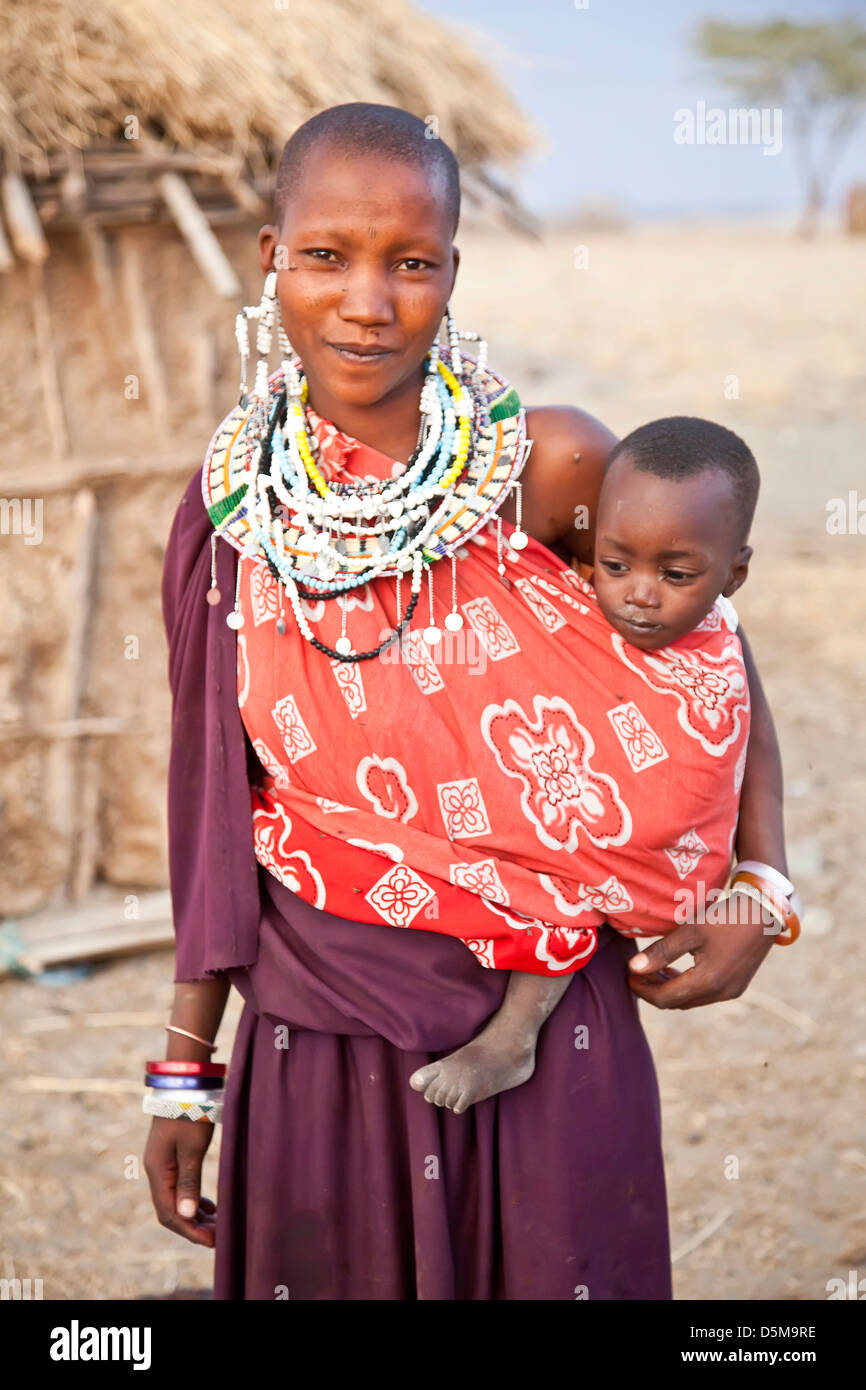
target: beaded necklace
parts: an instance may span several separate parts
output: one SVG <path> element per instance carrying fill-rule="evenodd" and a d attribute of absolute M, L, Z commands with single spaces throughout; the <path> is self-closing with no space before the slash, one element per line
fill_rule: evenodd
<path fill-rule="evenodd" d="M 364 480 L 328 483 L 316 462 L 318 444 L 306 420 L 307 381 L 281 329 L 282 368 L 267 379 L 270 307 L 267 283 L 262 305 L 243 314 L 263 318 L 256 339 L 260 354 L 254 391 L 247 398 L 242 377 L 241 401 L 222 423 L 209 445 L 202 472 L 203 497 L 213 524 L 211 603 L 217 603 L 215 544 L 220 535 L 248 557 L 266 565 L 277 582 L 279 598 L 278 632 L 285 633 L 284 591 L 303 637 L 334 660 L 370 660 L 401 635 L 416 609 L 426 569 L 430 596 L 430 621 L 422 635 L 431 646 L 443 636 L 433 620 L 432 564 L 448 556 L 452 563 L 452 608 L 444 623 L 453 632 L 464 626 L 456 601 L 456 553 L 470 536 L 491 519 L 512 487 L 517 489 L 516 526 L 509 543 L 520 551 L 529 540 L 521 525 L 521 485 L 517 480 L 528 455 L 524 412 L 515 391 L 486 367 L 486 346 L 477 334 L 459 334 L 448 313 L 449 347 L 434 343 L 425 360 L 418 442 L 406 465 L 397 465 L 391 478 L 374 483 Z M 346 593 L 378 578 L 395 578 L 398 626 L 376 649 L 356 653 L 346 631 Z M 342 631 L 333 650 L 316 638 L 301 606 L 302 600 L 337 599 L 342 603 Z M 481 342 L 478 360 L 465 359 L 458 348 L 460 335 Z M 242 626 L 239 565 L 234 607 L 225 620 L 235 630 Z M 401 604 L 401 579 L 410 577 L 411 599 L 404 616 Z M 504 574 L 499 526 L 499 573 Z"/>

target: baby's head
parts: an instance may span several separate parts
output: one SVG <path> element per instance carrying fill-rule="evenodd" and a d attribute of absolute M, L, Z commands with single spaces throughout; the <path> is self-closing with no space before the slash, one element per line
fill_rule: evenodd
<path fill-rule="evenodd" d="M 646 650 L 663 647 L 679 639 L 702 621 L 720 594 L 731 596 L 746 580 L 752 549 L 747 542 L 759 490 L 759 474 L 753 454 L 735 433 L 715 423 L 694 417 L 671 417 L 651 422 L 633 431 L 616 446 L 607 462 L 598 505 L 593 582 L 600 607 L 610 624 L 633 645 Z"/>

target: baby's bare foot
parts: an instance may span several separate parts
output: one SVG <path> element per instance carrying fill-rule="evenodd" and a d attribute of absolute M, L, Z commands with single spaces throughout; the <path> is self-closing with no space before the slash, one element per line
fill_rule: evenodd
<path fill-rule="evenodd" d="M 535 1068 L 535 1037 L 518 1041 L 490 1024 L 478 1037 L 451 1054 L 416 1071 L 410 1078 L 410 1085 L 417 1091 L 423 1091 L 427 1101 L 453 1110 L 455 1114 L 463 1113 L 469 1106 L 505 1090 L 516 1087 L 530 1078 Z"/>

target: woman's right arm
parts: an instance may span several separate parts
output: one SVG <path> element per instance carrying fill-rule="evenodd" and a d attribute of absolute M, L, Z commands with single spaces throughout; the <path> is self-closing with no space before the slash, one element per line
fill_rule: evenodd
<path fill-rule="evenodd" d="M 191 479 L 176 511 L 167 544 L 162 583 L 162 607 L 169 654 L 168 672 L 172 701 L 171 745 L 168 774 L 168 857 L 176 944 L 175 997 L 170 1022 L 213 1043 L 230 988 L 228 971 L 256 960 L 260 914 L 258 867 L 253 848 L 246 743 L 237 697 L 237 647 L 235 633 L 225 625 L 235 592 L 237 552 L 225 542 L 216 545 L 216 579 L 221 601 L 213 606 L 205 601 L 211 582 L 213 524 L 204 505 L 199 471 Z M 144 1159 L 159 1222 L 195 1243 L 214 1246 L 216 1206 L 200 1192 L 202 1161 L 214 1134 L 210 1122 L 153 1118 Z M 211 1061 L 209 1049 L 179 1034 L 169 1033 L 167 1060 Z"/>
<path fill-rule="evenodd" d="M 212 1199 L 201 1197 L 201 1174 L 203 1159 L 213 1135 L 212 1123 L 154 1117 L 145 1150 L 144 1165 L 149 1180 L 152 1199 L 159 1223 L 192 1242 L 213 1247 L 215 1240 L 216 1207 Z M 177 983 L 170 1022 L 205 1039 L 214 1041 L 222 1018 L 230 987 L 226 975 L 212 979 Z M 173 1032 L 168 1034 L 166 1060 L 208 1062 L 212 1056 L 208 1049 L 191 1039 Z"/>

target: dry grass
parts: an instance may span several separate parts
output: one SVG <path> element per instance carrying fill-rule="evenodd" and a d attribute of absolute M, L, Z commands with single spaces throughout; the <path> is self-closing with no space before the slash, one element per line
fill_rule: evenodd
<path fill-rule="evenodd" d="M 284 142 L 299 123 L 323 107 L 351 100 L 368 100 L 403 106 L 420 116 L 437 115 L 440 131 L 468 169 L 488 161 L 501 166 L 523 151 L 531 138 L 526 119 L 480 57 L 467 50 L 440 22 L 415 10 L 407 0 L 379 0 L 371 7 L 349 0 L 292 0 L 283 7 L 269 0 L 154 0 L 142 6 L 118 0 L 0 0 L 0 149 L 9 165 L 24 160 L 39 177 L 45 173 L 45 154 L 122 137 L 125 118 L 135 114 L 145 130 L 174 147 L 203 154 L 227 153 L 249 161 L 254 174 L 271 172 Z"/>

